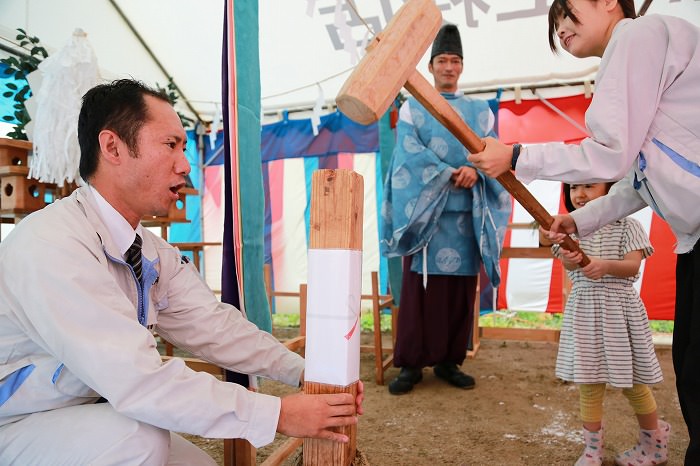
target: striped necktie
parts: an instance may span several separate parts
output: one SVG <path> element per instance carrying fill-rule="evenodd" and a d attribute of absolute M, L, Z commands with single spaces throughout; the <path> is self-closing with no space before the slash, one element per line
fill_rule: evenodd
<path fill-rule="evenodd" d="M 137 233 L 134 240 L 134 241 L 130 247 L 127 251 L 125 255 L 125 259 L 128 264 L 130 264 L 135 274 L 138 281 L 141 282 L 142 270 L 142 239 Z"/>

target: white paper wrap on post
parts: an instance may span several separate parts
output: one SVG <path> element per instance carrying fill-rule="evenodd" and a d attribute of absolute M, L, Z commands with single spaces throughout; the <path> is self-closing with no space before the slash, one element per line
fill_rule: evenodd
<path fill-rule="evenodd" d="M 309 249 L 308 254 L 308 277 L 306 322 L 305 381 L 343 386 L 347 386 L 359 380 L 361 274 L 362 252 L 355 250 L 325 249 Z"/>

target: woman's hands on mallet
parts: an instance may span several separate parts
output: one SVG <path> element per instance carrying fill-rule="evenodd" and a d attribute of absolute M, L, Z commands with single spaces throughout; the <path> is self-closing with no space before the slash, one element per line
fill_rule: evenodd
<path fill-rule="evenodd" d="M 482 139 L 485 144 L 485 148 L 482 152 L 471 154 L 467 157 L 470 162 L 483 173 L 490 177 L 495 178 L 511 169 L 511 164 L 513 152 L 513 146 L 504 144 L 492 137 L 487 137 Z"/>

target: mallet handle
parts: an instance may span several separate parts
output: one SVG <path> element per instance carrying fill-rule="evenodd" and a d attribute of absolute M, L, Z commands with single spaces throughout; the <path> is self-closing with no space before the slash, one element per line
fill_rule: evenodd
<path fill-rule="evenodd" d="M 485 144 L 482 140 L 463 120 L 442 96 L 418 71 L 414 71 L 409 77 L 404 86 L 428 111 L 452 133 L 471 153 L 477 153 L 484 150 Z M 554 219 L 514 175 L 511 171 L 507 171 L 496 178 L 502 185 L 532 216 L 542 227 L 549 229 Z M 580 265 L 585 267 L 591 260 L 581 251 L 579 245 L 570 236 L 566 236 L 563 242 L 562 248 L 572 251 L 580 251 L 583 255 Z"/>

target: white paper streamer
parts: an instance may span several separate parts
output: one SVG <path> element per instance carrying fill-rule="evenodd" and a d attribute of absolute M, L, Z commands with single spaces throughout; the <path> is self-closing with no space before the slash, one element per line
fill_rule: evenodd
<path fill-rule="evenodd" d="M 319 91 L 317 97 L 315 104 L 312 110 L 311 121 L 313 133 L 314 136 L 317 136 L 319 131 L 321 112 L 323 108 L 325 102 L 323 90 L 319 83 L 317 83 L 318 91 Z"/>
<path fill-rule="evenodd" d="M 219 129 L 221 117 L 221 108 L 219 104 L 215 102 L 215 115 L 213 119 L 212 123 L 210 127 L 209 137 L 210 147 L 212 151 L 216 148 L 217 134 Z"/>
<path fill-rule="evenodd" d="M 44 182 L 55 183 L 61 187 L 67 182 L 73 182 L 79 178 L 78 172 L 80 153 L 77 136 L 77 126 L 82 96 L 100 81 L 96 57 L 85 33 L 77 28 L 69 43 L 62 49 L 45 59 L 39 66 L 44 78 L 39 89 L 32 89 L 36 96 L 37 107 L 33 130 L 33 153 L 29 176 Z"/>

